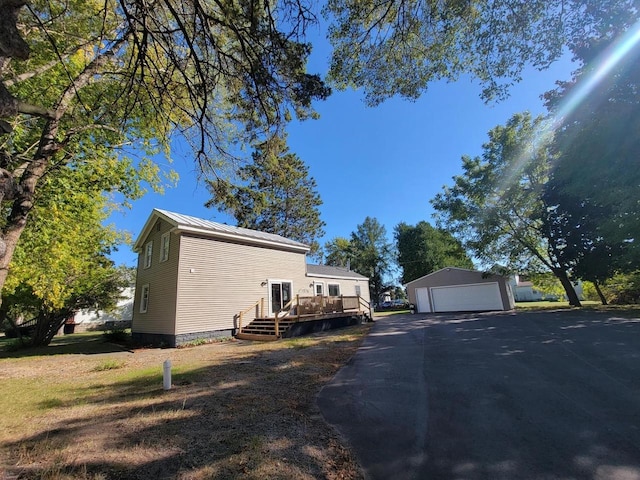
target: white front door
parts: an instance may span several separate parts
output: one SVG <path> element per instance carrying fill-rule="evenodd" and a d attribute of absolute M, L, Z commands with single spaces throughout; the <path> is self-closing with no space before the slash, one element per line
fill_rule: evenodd
<path fill-rule="evenodd" d="M 431 309 L 429 297 L 429 288 L 416 288 L 415 292 L 416 294 L 416 300 L 417 304 L 416 307 L 418 313 L 424 313 L 431 312 Z"/>

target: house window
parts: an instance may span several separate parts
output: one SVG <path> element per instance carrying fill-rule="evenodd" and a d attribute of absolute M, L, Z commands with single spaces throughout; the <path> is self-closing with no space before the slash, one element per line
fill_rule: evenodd
<path fill-rule="evenodd" d="M 356 285 L 355 288 L 355 292 L 357 296 L 361 296 L 361 289 L 360 285 Z"/>
<path fill-rule="evenodd" d="M 140 302 L 140 313 L 146 313 L 148 308 L 149 294 L 149 286 L 150 285 L 146 284 L 142 286 Z"/>
<path fill-rule="evenodd" d="M 167 233 L 163 234 L 161 238 L 160 263 L 168 260 L 169 256 L 170 233 L 168 231 Z"/>
<path fill-rule="evenodd" d="M 148 242 L 145 246 L 144 268 L 148 268 L 150 267 L 152 263 L 153 243 L 154 242 Z"/>
<path fill-rule="evenodd" d="M 340 285 L 338 284 L 329 284 L 328 287 L 328 292 L 329 296 L 340 296 Z"/>
<path fill-rule="evenodd" d="M 324 295 L 324 284 L 322 283 L 316 283 L 314 284 L 315 290 L 315 295 L 322 296 Z"/>

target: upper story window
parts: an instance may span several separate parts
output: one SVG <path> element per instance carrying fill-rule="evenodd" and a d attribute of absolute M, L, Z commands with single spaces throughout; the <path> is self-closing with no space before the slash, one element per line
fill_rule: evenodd
<path fill-rule="evenodd" d="M 144 264 L 144 268 L 148 268 L 151 266 L 152 262 L 153 246 L 153 242 L 151 241 L 145 245 Z"/>
<path fill-rule="evenodd" d="M 338 284 L 328 284 L 328 292 L 329 296 L 340 296 L 340 285 Z"/>
<path fill-rule="evenodd" d="M 160 263 L 168 260 L 169 256 L 170 234 L 168 231 L 167 233 L 163 234 L 161 238 Z"/>

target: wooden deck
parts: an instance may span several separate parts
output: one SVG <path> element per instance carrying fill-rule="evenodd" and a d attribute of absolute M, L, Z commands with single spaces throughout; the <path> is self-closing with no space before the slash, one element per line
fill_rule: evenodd
<path fill-rule="evenodd" d="M 332 319 L 336 319 L 335 325 L 342 326 L 345 322 L 339 320 L 351 318 L 361 322 L 366 319 L 370 321 L 372 313 L 369 305 L 360 297 L 319 297 L 303 297 L 297 296 L 282 309 L 271 316 L 264 315 L 264 298 L 260 300 L 236 317 L 239 323 L 236 338 L 261 341 L 272 341 L 286 336 L 291 327 L 297 325 L 292 331 L 299 332 L 313 331 L 316 326 L 311 324 L 321 324 L 320 329 L 331 329 Z M 245 326 L 242 325 L 243 316 L 255 308 L 255 315 L 250 323 Z"/>

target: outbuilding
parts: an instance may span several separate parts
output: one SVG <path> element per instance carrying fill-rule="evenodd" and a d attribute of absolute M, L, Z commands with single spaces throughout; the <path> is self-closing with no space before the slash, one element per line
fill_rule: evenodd
<path fill-rule="evenodd" d="M 410 302 L 416 306 L 417 312 L 464 312 L 487 311 L 503 311 L 513 309 L 515 305 L 513 295 L 507 278 L 502 276 L 473 270 L 453 267 L 447 267 L 407 283 L 407 291 Z"/>

